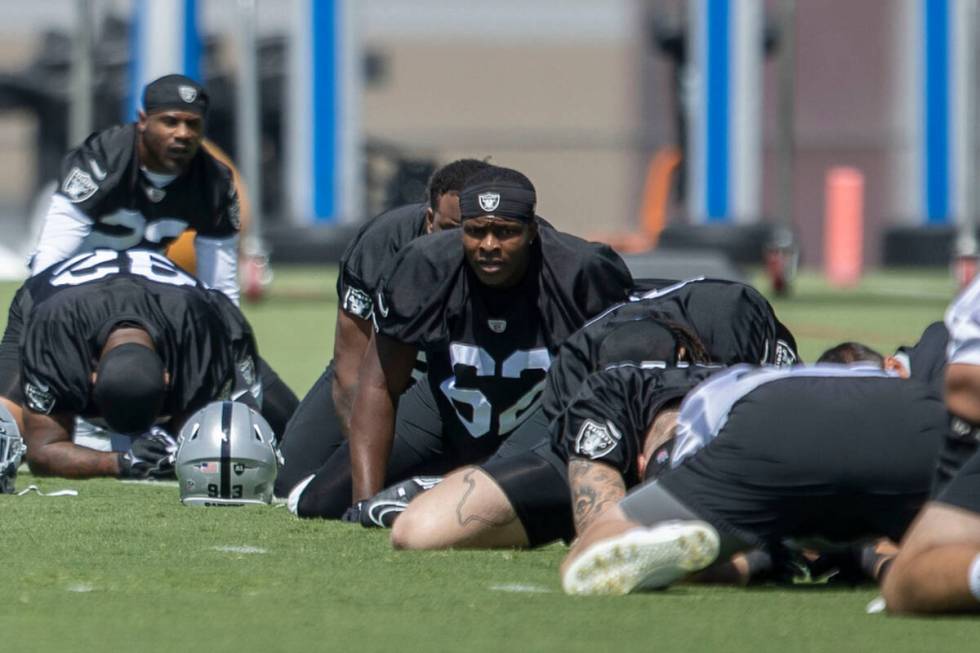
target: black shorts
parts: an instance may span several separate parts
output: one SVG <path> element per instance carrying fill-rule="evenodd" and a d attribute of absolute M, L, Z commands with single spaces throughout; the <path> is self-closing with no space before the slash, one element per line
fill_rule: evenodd
<path fill-rule="evenodd" d="M 945 431 L 945 409 L 923 384 L 895 379 L 834 379 L 803 377 L 772 382 L 751 392 L 734 405 L 718 435 L 699 450 L 659 477 L 658 482 L 675 498 L 718 529 L 751 545 L 763 546 L 786 537 L 844 542 L 885 535 L 898 541 L 928 496 L 936 454 Z"/>
<path fill-rule="evenodd" d="M 280 470 L 275 483 L 275 496 L 286 496 L 293 487 L 309 475 L 315 473 L 345 441 L 332 397 L 332 384 L 334 376 L 334 368 L 331 362 L 296 408 L 288 422 L 280 439 L 280 447 L 285 463 Z"/>
<path fill-rule="evenodd" d="M 532 548 L 560 539 L 568 543 L 575 536 L 569 485 L 567 479 L 567 466 L 553 450 L 547 437 L 547 422 L 540 407 L 501 446 L 497 453 L 479 467 L 493 479 L 505 494 L 523 526 Z"/>

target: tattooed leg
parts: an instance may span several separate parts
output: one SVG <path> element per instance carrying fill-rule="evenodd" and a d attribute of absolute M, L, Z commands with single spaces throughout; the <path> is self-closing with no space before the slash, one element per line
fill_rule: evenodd
<path fill-rule="evenodd" d="M 438 486 L 414 499 L 395 522 L 391 536 L 393 547 L 401 549 L 484 548 L 528 546 L 527 534 L 502 489 L 481 468 L 467 467 L 448 475 Z"/>

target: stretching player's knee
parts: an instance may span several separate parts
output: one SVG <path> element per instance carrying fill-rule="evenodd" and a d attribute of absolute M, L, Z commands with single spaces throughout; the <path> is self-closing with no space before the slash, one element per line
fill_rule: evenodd
<path fill-rule="evenodd" d="M 391 534 L 391 543 L 393 548 L 401 550 L 421 550 L 439 548 L 439 519 L 429 510 L 410 505 L 394 522 Z"/>

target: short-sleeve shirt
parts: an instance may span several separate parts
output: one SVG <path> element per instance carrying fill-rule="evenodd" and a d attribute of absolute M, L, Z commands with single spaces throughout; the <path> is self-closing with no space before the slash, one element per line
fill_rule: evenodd
<path fill-rule="evenodd" d="M 427 204 L 418 203 L 397 207 L 375 217 L 360 228 L 345 250 L 340 261 L 340 271 L 337 281 L 337 291 L 340 308 L 353 316 L 365 320 L 371 319 L 374 307 L 374 298 L 385 265 L 409 242 L 426 233 Z"/>
<path fill-rule="evenodd" d="M 465 260 L 460 232 L 455 230 L 417 239 L 405 246 L 386 270 L 377 293 L 374 316 L 378 333 L 425 351 L 429 366 L 428 380 L 442 412 L 474 438 L 487 445 L 488 454 L 537 407 L 553 355 L 566 337 L 603 309 L 625 299 L 633 281 L 623 261 L 607 246 L 585 241 L 542 225 L 533 244 L 528 269 L 519 285 L 504 290 L 489 288 L 479 281 Z"/>
<path fill-rule="evenodd" d="M 575 396 L 569 403 L 562 422 L 551 424 L 552 446 L 563 460 L 582 458 L 599 461 L 618 469 L 630 487 L 638 482 L 637 457 L 642 450 L 645 437 L 656 416 L 666 405 L 680 400 L 701 382 L 722 370 L 722 368 L 697 366 L 668 368 L 647 368 L 626 364 L 591 374 L 584 380 Z"/>
<path fill-rule="evenodd" d="M 178 268 L 161 254 L 145 250 L 118 251 L 103 249 L 78 255 L 27 280 L 14 299 L 23 322 L 20 339 L 24 381 L 24 394 L 28 407 L 39 413 L 66 412 L 96 418 L 99 413 L 91 398 L 91 376 L 111 328 L 128 322 L 148 331 L 171 379 L 163 410 L 165 416 L 185 415 L 213 400 L 229 397 L 236 379 L 252 385 L 256 377 L 258 354 L 251 328 L 239 310 L 220 292 L 206 289 L 193 277 Z"/>
<path fill-rule="evenodd" d="M 164 187 L 155 186 L 140 166 L 137 145 L 138 132 L 135 124 L 125 124 L 92 134 L 78 147 L 65 155 L 57 192 L 93 221 L 92 231 L 86 238 L 83 249 L 109 248 L 119 250 L 137 248 L 161 250 L 190 227 L 204 237 L 222 238 L 234 235 L 239 230 L 239 203 L 230 169 L 201 147 L 184 172 Z"/>

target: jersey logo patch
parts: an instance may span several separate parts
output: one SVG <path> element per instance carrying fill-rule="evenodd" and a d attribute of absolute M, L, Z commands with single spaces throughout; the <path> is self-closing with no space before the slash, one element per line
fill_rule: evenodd
<path fill-rule="evenodd" d="M 180 85 L 178 88 L 178 93 L 181 99 L 188 104 L 193 103 L 196 99 L 198 94 L 196 88 L 186 85 Z"/>
<path fill-rule="evenodd" d="M 507 320 L 502 320 L 488 319 L 487 324 L 491 331 L 498 334 L 502 333 L 506 330 L 507 326 Z"/>
<path fill-rule="evenodd" d="M 775 365 L 778 367 L 793 365 L 797 362 L 797 356 L 789 345 L 789 344 L 782 340 L 777 340 L 775 351 Z"/>
<path fill-rule="evenodd" d="M 611 452 L 619 443 L 621 435 L 615 427 L 610 423 L 601 424 L 588 418 L 582 425 L 575 440 L 575 452 L 591 459 L 601 458 Z"/>
<path fill-rule="evenodd" d="M 62 184 L 62 191 L 72 203 L 78 203 L 86 200 L 93 196 L 98 190 L 98 186 L 89 174 L 78 167 L 74 166 Z"/>
<path fill-rule="evenodd" d="M 499 205 L 501 197 L 499 193 L 491 192 L 486 192 L 478 195 L 478 201 L 481 208 L 485 211 L 490 212 L 496 210 Z"/>
<path fill-rule="evenodd" d="M 166 191 L 151 185 L 147 185 L 143 187 L 149 200 L 154 203 L 158 203 L 163 200 L 166 195 Z"/>
<path fill-rule="evenodd" d="M 28 381 L 29 382 L 25 382 L 24 389 L 27 400 L 28 407 L 33 411 L 44 414 L 50 414 L 55 404 L 55 400 L 53 395 L 47 385 Z"/>
<path fill-rule="evenodd" d="M 367 320 L 371 315 L 373 306 L 370 296 L 358 288 L 348 287 L 345 293 L 343 303 L 343 309 L 347 312 L 361 319 Z"/>

